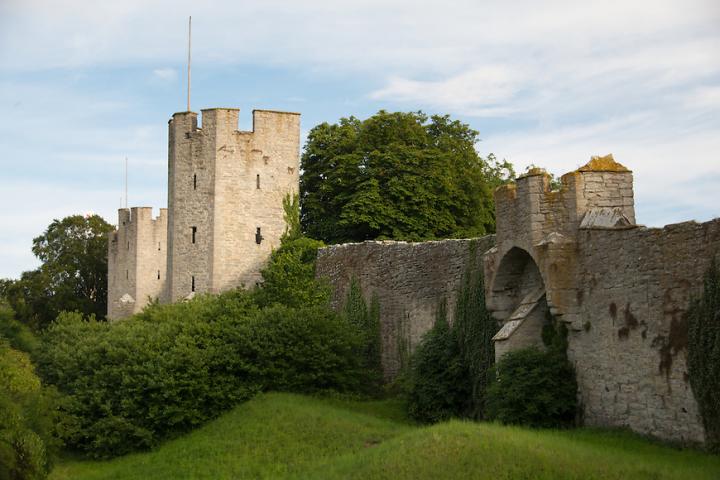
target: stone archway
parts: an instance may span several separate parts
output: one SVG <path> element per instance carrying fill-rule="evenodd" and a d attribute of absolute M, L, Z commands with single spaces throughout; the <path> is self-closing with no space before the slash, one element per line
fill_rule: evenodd
<path fill-rule="evenodd" d="M 547 323 L 548 313 L 545 284 L 537 264 L 528 252 L 515 246 L 504 255 L 498 266 L 490 292 L 488 307 L 492 314 L 501 324 L 501 329 L 494 337 L 496 362 L 503 355 L 512 350 L 533 346 L 543 348 L 542 335 L 543 326 Z"/>

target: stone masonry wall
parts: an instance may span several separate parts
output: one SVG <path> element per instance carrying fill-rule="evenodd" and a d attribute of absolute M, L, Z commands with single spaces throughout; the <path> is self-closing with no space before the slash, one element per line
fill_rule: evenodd
<path fill-rule="evenodd" d="M 286 194 L 297 194 L 299 178 L 300 114 L 257 110 L 253 112 L 253 132 L 238 132 L 238 109 L 223 108 L 202 110 L 202 126 L 198 127 L 196 114 L 188 112 L 174 114 L 169 126 L 169 195 L 168 252 L 169 302 L 187 298 L 193 291 L 216 293 L 242 285 L 251 286 L 260 280 L 260 271 L 285 229 L 282 201 Z M 258 232 L 262 241 L 258 244 L 256 240 Z"/>
<path fill-rule="evenodd" d="M 635 431 L 667 439 L 682 441 L 703 442 L 704 433 L 696 402 L 689 384 L 686 361 L 687 327 L 684 316 L 691 296 L 700 292 L 704 273 L 709 266 L 710 258 L 720 252 L 720 218 L 706 223 L 687 222 L 659 229 L 589 230 L 581 231 L 578 238 L 578 299 L 582 327 L 571 329 L 569 337 L 569 355 L 576 367 L 585 424 L 601 426 L 626 426 Z"/>
<path fill-rule="evenodd" d="M 332 302 L 335 309 L 341 308 L 347 296 L 351 280 L 355 277 L 359 282 L 368 305 L 375 294 L 379 302 L 381 334 L 382 363 L 385 377 L 389 380 L 395 377 L 401 366 L 401 344 L 406 344 L 411 351 L 434 323 L 438 306 L 443 299 L 447 299 L 448 319 L 452 320 L 456 298 L 469 257 L 471 241 L 477 241 L 476 260 L 479 267 L 483 253 L 495 244 L 493 235 L 473 240 L 450 240 L 415 243 L 387 241 L 378 241 L 330 246 L 319 250 L 317 261 L 317 276 L 329 279 L 333 288 Z"/>
<path fill-rule="evenodd" d="M 153 219 L 151 207 L 135 207 L 131 209 L 119 209 L 118 214 L 118 229 L 109 234 L 108 251 L 108 319 L 121 318 L 141 311 L 150 300 L 163 299 L 165 294 L 166 280 L 166 257 L 167 209 L 161 209 L 158 217 Z"/>

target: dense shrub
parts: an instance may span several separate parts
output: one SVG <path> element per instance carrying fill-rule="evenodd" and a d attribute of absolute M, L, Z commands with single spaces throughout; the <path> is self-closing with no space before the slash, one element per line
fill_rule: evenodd
<path fill-rule="evenodd" d="M 489 373 L 490 383 L 487 392 L 487 418 L 509 424 L 516 424 L 534 427 L 565 427 L 573 425 L 575 420 L 577 384 L 575 378 L 575 372 L 566 355 L 566 329 L 549 322 L 542 334 L 547 350 L 531 347 L 506 353 Z"/>
<path fill-rule="evenodd" d="M 691 303 L 688 313 L 688 357 L 689 377 L 691 385 L 699 406 L 705 429 L 707 446 L 711 451 L 720 452 L 720 270 L 717 262 L 714 258 L 704 278 L 704 287 L 702 295 Z"/>
<path fill-rule="evenodd" d="M 408 397 L 408 413 L 410 417 L 422 422 L 436 422 L 460 416 L 467 411 L 471 398 L 471 388 L 469 372 L 462 359 L 456 330 L 451 329 L 447 321 L 445 303 L 440 306 L 433 328 L 426 334 L 414 353 L 411 363 L 411 385 Z"/>
<path fill-rule="evenodd" d="M 316 305 L 327 305 L 330 297 L 330 289 L 328 283 L 315 279 L 315 262 L 318 248 L 322 247 L 324 243 L 305 237 L 285 239 L 279 248 L 272 252 L 270 261 L 265 269 L 261 272 L 263 279 L 262 287 L 255 290 L 255 299 L 259 306 L 267 306 L 277 303 L 292 307 L 308 307 Z"/>
<path fill-rule="evenodd" d="M 68 445 L 95 456 L 110 456 L 150 447 L 161 439 L 198 425 L 263 389 L 274 389 L 307 392 L 328 389 L 353 392 L 363 380 L 362 365 L 355 354 L 363 338 L 357 329 L 326 308 L 318 307 L 292 309 L 281 305 L 258 310 L 250 292 L 235 291 L 216 296 L 201 296 L 191 301 L 173 305 L 154 305 L 135 317 L 112 323 L 85 320 L 78 314 L 62 314 L 45 335 L 46 345 L 38 359 L 39 369 L 45 377 L 73 400 L 66 408 L 79 422 L 79 429 L 67 438 Z"/>
<path fill-rule="evenodd" d="M 477 246 L 473 241 L 469 247 L 469 260 L 464 273 L 462 287 L 458 294 L 453 325 L 449 326 L 446 316 L 446 306 L 443 302 L 438 309 L 438 315 L 433 329 L 427 333 L 413 355 L 409 375 L 408 411 L 411 417 L 423 422 L 434 422 L 453 417 L 480 419 L 484 418 L 487 372 L 494 362 L 494 349 L 492 338 L 497 331 L 497 323 L 488 313 L 485 304 L 482 269 L 476 264 Z"/>
<path fill-rule="evenodd" d="M 256 317 L 247 340 L 251 348 L 249 352 L 255 361 L 256 376 L 253 380 L 265 390 L 277 390 L 309 393 L 324 390 L 331 390 L 343 392 L 361 392 L 373 376 L 365 367 L 365 360 L 357 353 L 366 345 L 364 332 L 327 308 L 316 307 L 292 309 L 281 305 L 261 310 Z"/>
<path fill-rule="evenodd" d="M 35 374 L 27 353 L 10 348 L 7 342 L 0 337 L 0 478 L 12 480 L 45 478 L 50 468 L 52 454 L 59 445 L 56 434 L 56 426 L 61 424 L 56 407 L 58 397 L 53 390 L 42 387 L 39 379 Z"/>
<path fill-rule="evenodd" d="M 367 382 L 362 389 L 365 393 L 372 395 L 380 395 L 382 388 L 383 376 L 381 358 L 380 304 L 376 295 L 372 296 L 369 309 L 357 278 L 352 278 L 342 313 L 347 321 L 359 329 L 363 337 L 363 341 L 357 353 L 364 366 Z"/>
<path fill-rule="evenodd" d="M 468 372 L 470 399 L 466 410 L 458 413 L 462 416 L 478 420 L 484 419 L 486 389 L 489 369 L 493 366 L 495 359 L 494 343 L 492 339 L 498 330 L 497 322 L 486 309 L 483 273 L 481 266 L 476 264 L 477 254 L 477 242 L 471 242 L 469 248 L 469 260 L 464 274 L 462 287 L 458 295 L 453 325 L 453 329 L 458 342 L 461 361 Z"/>
<path fill-rule="evenodd" d="M 0 301 L 0 337 L 4 337 L 12 348 L 32 354 L 39 347 L 40 343 L 38 339 L 33 333 L 28 326 L 22 323 L 15 318 L 14 312 L 10 306 Z"/>

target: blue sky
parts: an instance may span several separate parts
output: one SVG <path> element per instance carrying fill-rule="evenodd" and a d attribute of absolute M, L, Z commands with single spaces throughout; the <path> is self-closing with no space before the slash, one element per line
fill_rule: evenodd
<path fill-rule="evenodd" d="M 712 0 L 591 2 L 563 1 L 314 1 L 155 1 L 1 0 L 0 7 L 0 159 L 2 170 L 0 194 L 0 277 L 14 277 L 38 264 L 30 250 L 32 241 L 53 219 L 76 213 L 96 212 L 115 224 L 122 194 L 124 157 L 130 158 L 130 206 L 166 206 L 167 122 L 173 112 L 185 110 L 186 16 L 193 15 L 193 110 L 219 106 L 240 107 L 240 128 L 249 129 L 252 108 L 301 111 L 304 133 L 318 123 L 352 115 L 364 118 L 380 109 L 448 113 L 480 130 L 479 152 L 510 160 L 520 172 L 531 162 L 559 175 L 586 163 L 592 155 L 610 154 L 634 171 L 638 223 L 657 226 L 694 219 L 702 222 L 720 215 L 720 2 Z"/>

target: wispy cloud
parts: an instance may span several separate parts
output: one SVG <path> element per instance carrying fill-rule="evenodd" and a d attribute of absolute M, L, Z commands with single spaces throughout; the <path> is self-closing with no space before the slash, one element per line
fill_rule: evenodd
<path fill-rule="evenodd" d="M 472 69 L 464 73 L 437 81 L 412 80 L 398 77 L 390 78 L 385 87 L 370 93 L 370 98 L 377 100 L 389 100 L 400 103 L 423 104 L 442 109 L 448 109 L 457 113 L 479 116 L 505 116 L 517 112 L 519 108 L 513 100 L 525 81 L 525 77 L 518 69 L 500 65 L 488 65 Z"/>

